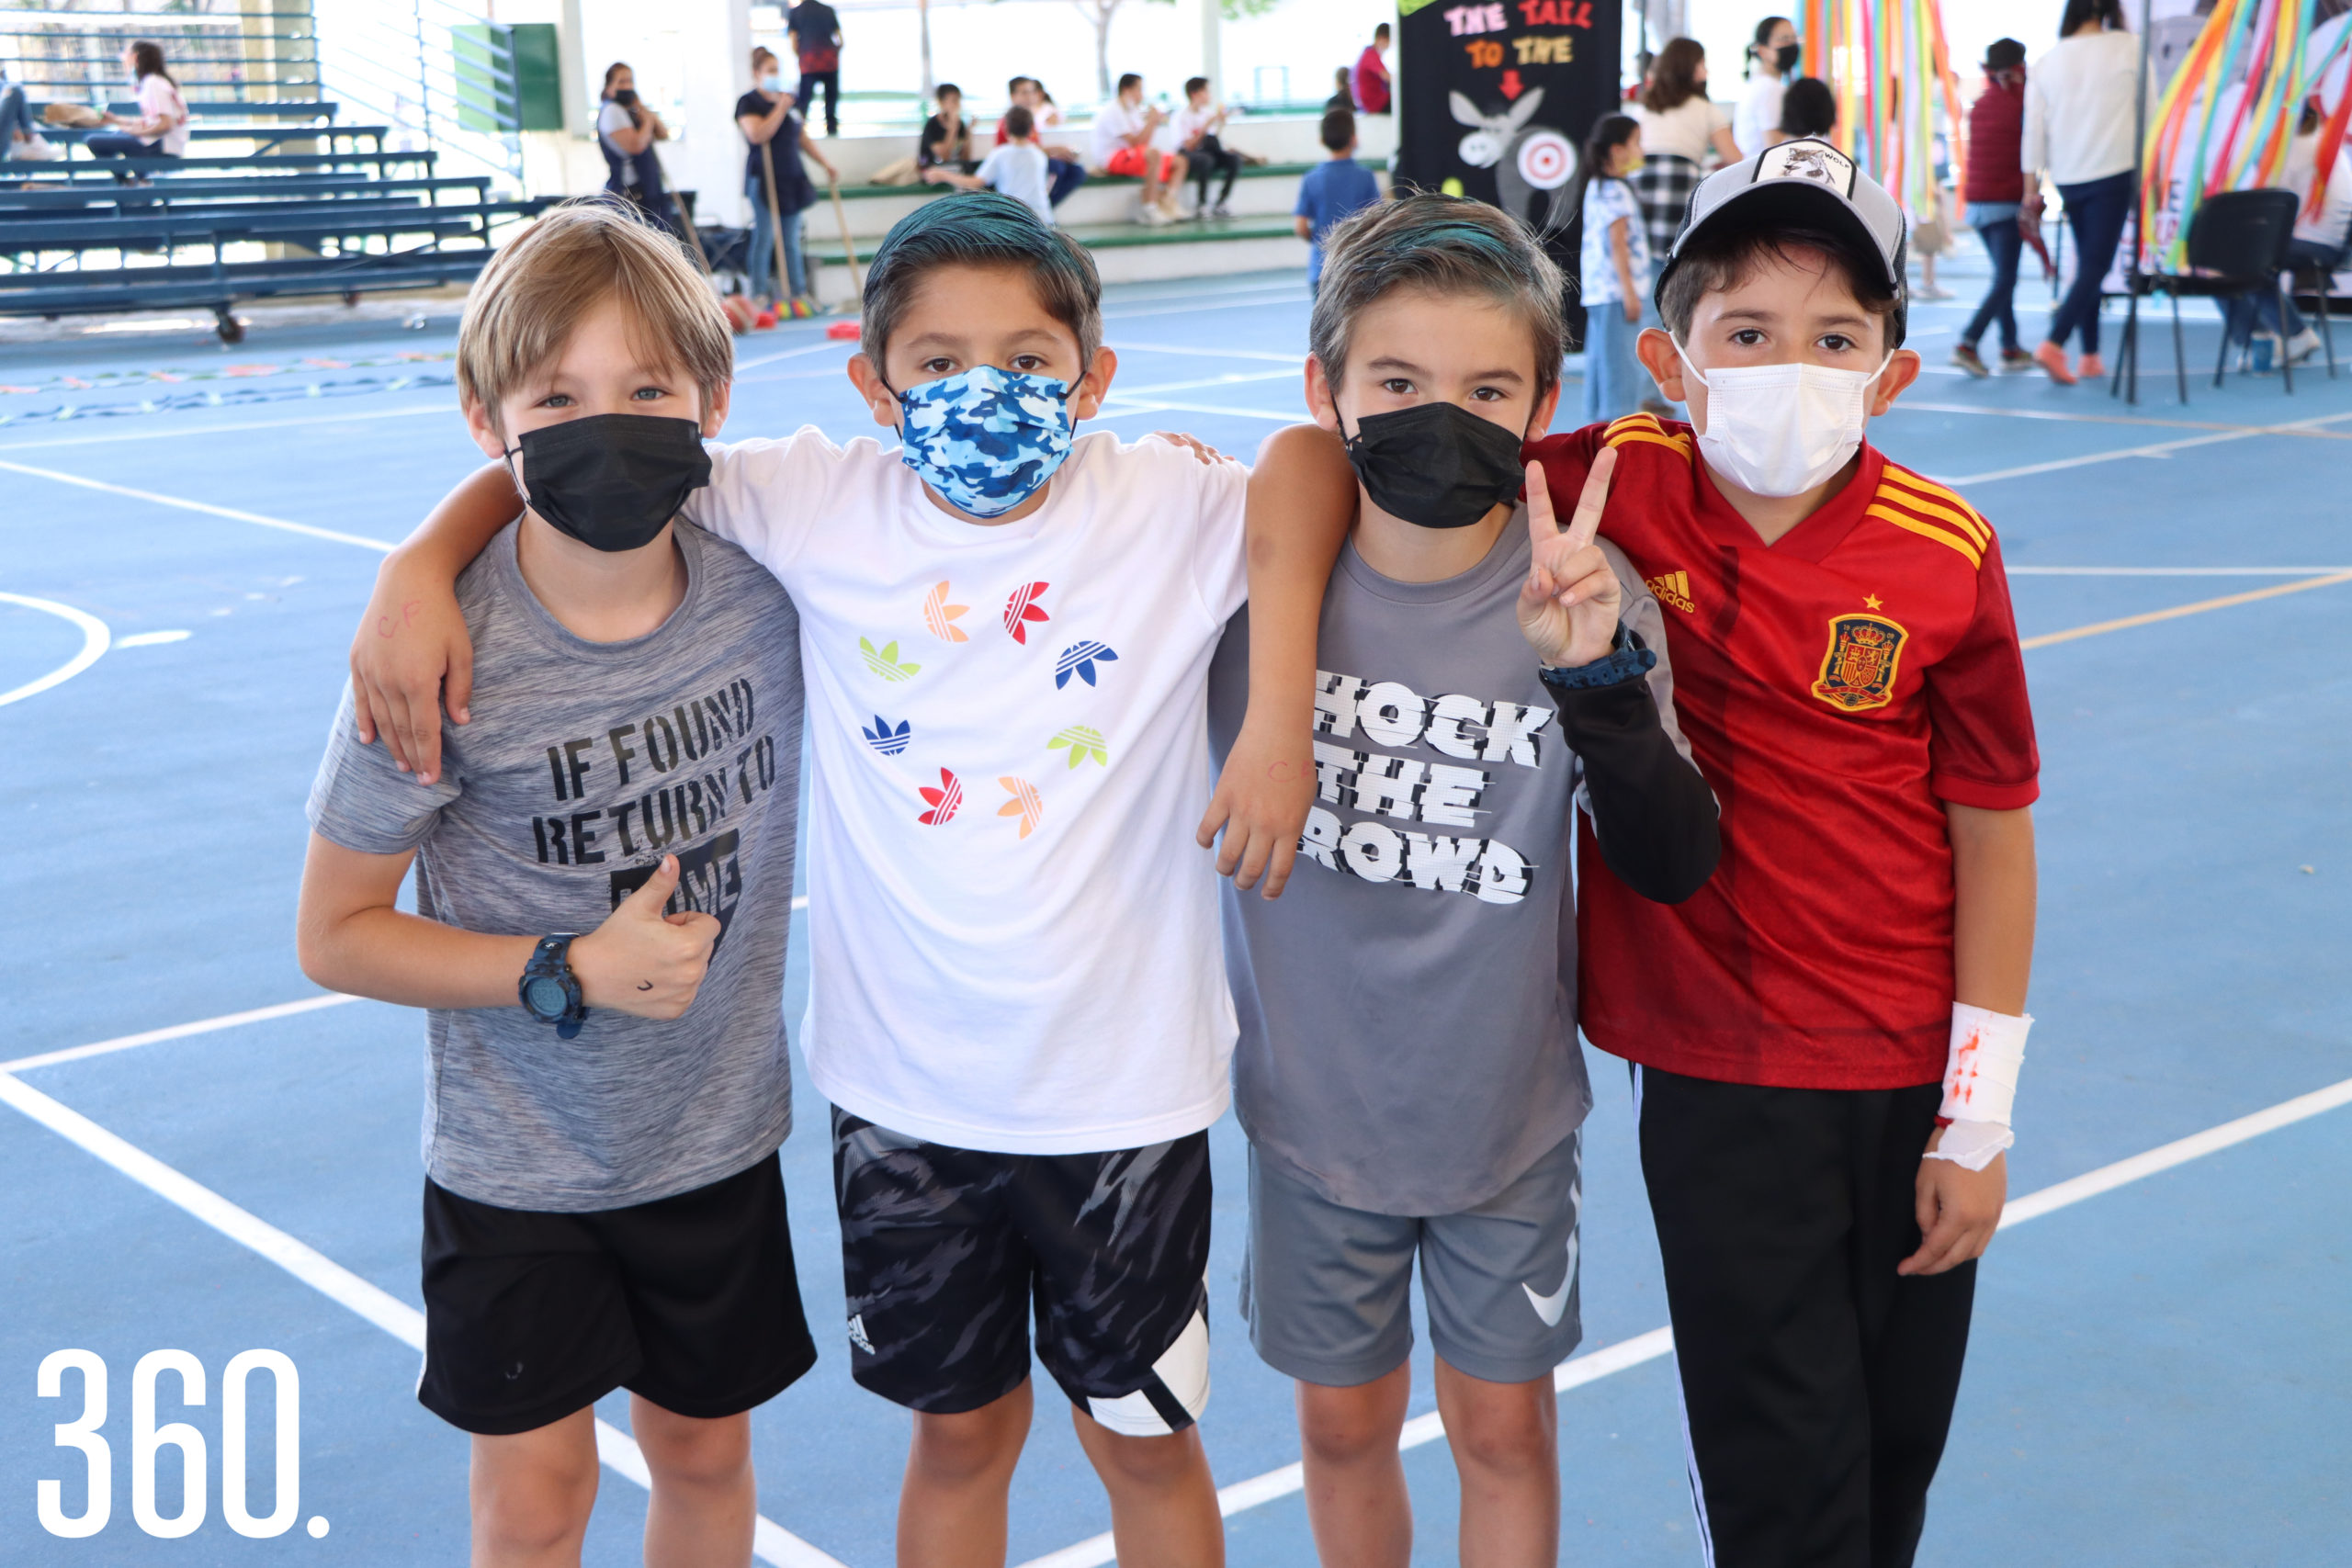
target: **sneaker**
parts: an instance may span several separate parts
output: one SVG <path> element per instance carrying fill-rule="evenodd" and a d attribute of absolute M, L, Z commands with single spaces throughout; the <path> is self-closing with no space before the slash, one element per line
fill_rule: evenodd
<path fill-rule="evenodd" d="M 1214 206 L 1211 215 L 1218 219 L 1228 219 L 1234 216 L 1227 202 L 1220 201 Z"/>
<path fill-rule="evenodd" d="M 1912 299 L 1928 301 L 1949 300 L 1954 297 L 1952 291 L 1937 285 L 1924 284 L 1910 290 Z"/>
<path fill-rule="evenodd" d="M 1963 342 L 1956 344 L 1951 355 L 1951 361 L 1973 378 L 1983 378 L 1988 377 L 1990 372 L 1976 345 Z"/>
<path fill-rule="evenodd" d="M 2299 364 L 2318 353 L 2322 345 L 2321 334 L 2308 326 L 2285 344 L 2284 354 L 2288 364 Z"/>
<path fill-rule="evenodd" d="M 1165 210 L 1158 207 L 1147 204 L 1138 207 L 1132 221 L 1144 226 L 1152 227 L 1166 226 L 1170 220 Z"/>
<path fill-rule="evenodd" d="M 2064 351 L 2060 345 L 2045 340 L 2032 354 L 2031 357 L 2058 385 L 2066 386 L 2076 384 L 2077 377 L 2068 367 Z"/>
<path fill-rule="evenodd" d="M 2033 355 L 2016 347 L 2003 348 L 2000 355 L 2001 367 L 2005 373 L 2016 373 L 2035 367 L 2037 362 Z"/>
<path fill-rule="evenodd" d="M 2108 373 L 2102 356 L 2097 354 L 2085 354 L 2076 367 L 2079 379 L 2093 381 L 2103 380 Z"/>

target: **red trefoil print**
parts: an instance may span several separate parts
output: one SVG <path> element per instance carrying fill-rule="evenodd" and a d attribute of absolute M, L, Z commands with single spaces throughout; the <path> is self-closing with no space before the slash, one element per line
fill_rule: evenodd
<path fill-rule="evenodd" d="M 1046 622 L 1050 618 L 1044 607 L 1035 602 L 1050 586 L 1046 581 L 1025 583 L 1009 595 L 1003 613 L 1003 623 L 1007 631 L 1017 643 L 1025 644 L 1027 625 Z"/>
<path fill-rule="evenodd" d="M 920 825 L 944 826 L 952 819 L 961 804 L 963 794 L 961 784 L 954 773 L 943 767 L 940 771 L 940 787 L 922 786 L 919 791 L 923 800 L 933 808 L 921 814 L 918 818 Z"/>

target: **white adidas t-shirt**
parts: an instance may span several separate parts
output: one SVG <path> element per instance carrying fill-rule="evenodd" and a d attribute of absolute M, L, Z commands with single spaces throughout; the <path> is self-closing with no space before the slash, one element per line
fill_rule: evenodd
<path fill-rule="evenodd" d="M 787 439 L 712 446 L 712 483 L 689 500 L 688 517 L 741 547 L 777 575 L 800 610 L 809 761 L 803 798 L 811 987 L 801 1043 L 815 1086 L 844 1111 L 903 1133 L 959 1147 L 1012 1153 L 1097 1152 L 1151 1144 L 1204 1129 L 1224 1111 L 1236 1021 L 1223 971 L 1215 864 L 1193 838 L 1216 781 L 1204 722 L 1207 671 L 1225 623 L 1246 596 L 1242 521 L 1246 470 L 1151 439 L 1128 447 L 1099 432 L 1079 438 L 1039 511 L 1011 525 L 974 525 L 936 508 L 896 452 L 864 438 L 839 447 L 810 427 Z"/>

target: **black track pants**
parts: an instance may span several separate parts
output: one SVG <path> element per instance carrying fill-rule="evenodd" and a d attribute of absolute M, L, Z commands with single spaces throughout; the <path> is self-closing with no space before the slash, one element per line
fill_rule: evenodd
<path fill-rule="evenodd" d="M 1914 1217 L 1916 1175 L 1941 1095 L 1938 1086 L 1861 1091 L 1774 1089 L 1717 1082 L 1637 1068 L 1641 1156 L 1663 1257 L 1699 1524 L 1710 1568 L 1909 1568 L 1924 1525 L 1927 1494 L 1945 1442 L 1963 1364 L 1976 1267 L 1972 1261 L 1938 1277 L 1901 1278 L 1894 1270 L 1921 1240 Z"/>

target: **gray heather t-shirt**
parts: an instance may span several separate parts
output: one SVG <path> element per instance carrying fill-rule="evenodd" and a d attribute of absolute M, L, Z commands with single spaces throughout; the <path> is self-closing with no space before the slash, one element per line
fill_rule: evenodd
<path fill-rule="evenodd" d="M 1319 788 L 1291 881 L 1278 901 L 1225 887 L 1225 941 L 1240 1033 L 1233 1061 L 1238 1116 L 1260 1155 L 1338 1204 L 1383 1214 L 1458 1213 L 1495 1195 L 1579 1125 L 1592 1100 L 1575 1031 L 1575 926 L 1569 862 L 1577 764 L 1514 613 L 1532 552 L 1522 509 L 1478 566 L 1451 580 L 1410 584 L 1379 575 L 1349 545 L 1335 569 L 1324 601 L 1318 647 L 1316 755 Z M 1235 617 L 1211 671 L 1210 724 L 1220 758 L 1237 733 L 1247 699 L 1248 611 Z M 1622 618 L 1660 658 L 1648 681 L 1677 747 L 1660 610 L 1623 556 L 1602 543 L 1624 592 Z"/>
<path fill-rule="evenodd" d="M 791 1128 L 790 1081 L 781 1001 L 793 880 L 803 697 L 795 607 L 775 580 L 738 549 L 682 522 L 674 528 L 689 581 L 683 602 L 658 630 L 634 640 L 595 644 L 568 632 L 532 595 L 516 565 L 516 526 L 504 529 L 459 580 L 457 592 L 474 642 L 476 677 L 469 726 L 445 726 L 443 778 L 428 788 L 396 769 L 383 745 L 358 745 L 347 690 L 307 807 L 314 829 L 336 844 L 368 854 L 415 852 L 419 913 L 473 932 L 522 935 L 591 931 L 654 871 L 664 852 L 680 856 L 681 882 L 668 909 L 712 913 L 723 927 L 700 993 L 680 1019 L 660 1022 L 594 1008 L 570 1042 L 515 1006 L 428 1012 L 423 1155 L 431 1179 L 462 1196 L 502 1207 L 569 1213 L 612 1210 L 689 1190 L 738 1172 L 775 1149 Z"/>

